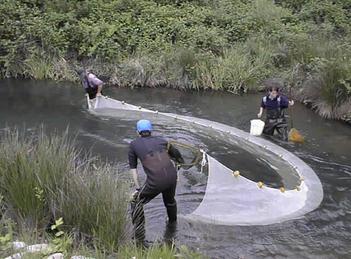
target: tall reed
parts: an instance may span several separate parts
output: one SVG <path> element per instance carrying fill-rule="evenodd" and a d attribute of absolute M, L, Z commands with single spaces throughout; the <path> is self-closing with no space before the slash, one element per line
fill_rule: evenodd
<path fill-rule="evenodd" d="M 66 231 L 70 232 L 80 241 L 85 240 L 105 249 L 116 250 L 119 245 L 125 241 L 127 228 L 127 184 L 119 178 L 115 168 L 75 148 L 73 139 L 69 137 L 67 132 L 61 135 L 47 135 L 41 130 L 32 135 L 27 135 L 15 129 L 7 129 L 2 133 L 0 144 L 0 188 L 6 208 L 6 212 L 17 224 L 19 232 L 23 229 L 31 229 L 35 231 L 43 232 L 46 227 L 56 219 L 63 217 Z"/>

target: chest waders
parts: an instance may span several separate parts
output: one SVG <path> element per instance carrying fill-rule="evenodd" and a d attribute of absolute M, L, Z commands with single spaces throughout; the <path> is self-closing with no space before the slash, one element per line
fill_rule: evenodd
<path fill-rule="evenodd" d="M 275 130 L 277 131 L 279 136 L 282 140 L 287 141 L 288 139 L 288 127 L 286 118 L 284 110 L 281 109 L 281 100 L 280 95 L 277 99 L 278 107 L 275 109 L 267 109 L 266 112 L 266 117 L 264 131 L 263 129 L 264 134 L 273 136 Z M 266 95 L 263 99 L 264 104 L 266 104 L 267 100 L 267 96 Z"/>
<path fill-rule="evenodd" d="M 166 150 L 161 151 L 156 151 L 148 153 L 141 161 L 145 171 L 148 170 L 146 182 L 139 192 L 133 198 L 131 202 L 131 215 L 134 228 L 134 237 L 138 245 L 139 244 L 143 244 L 145 237 L 145 219 L 143 205 L 149 202 L 159 194 L 162 193 L 164 204 L 166 207 L 169 221 L 176 221 L 177 209 L 174 197 L 175 193 L 177 173 L 173 163 L 172 163 Z"/>

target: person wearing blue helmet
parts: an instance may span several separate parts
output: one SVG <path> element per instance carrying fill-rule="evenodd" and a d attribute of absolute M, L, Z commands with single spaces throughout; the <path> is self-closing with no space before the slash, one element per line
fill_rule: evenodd
<path fill-rule="evenodd" d="M 176 185 L 177 181 L 177 170 L 171 159 L 178 163 L 185 163 L 179 151 L 171 145 L 164 138 L 152 135 L 153 126 L 149 120 L 139 120 L 136 127 L 139 137 L 130 143 L 128 155 L 129 164 L 137 192 L 132 203 L 132 222 L 134 226 L 134 236 L 137 242 L 143 244 L 145 237 L 145 220 L 143 206 L 158 195 L 162 194 L 163 201 L 167 211 L 168 219 L 168 227 L 175 227 L 177 219 L 177 206 L 175 198 Z M 137 165 L 138 159 L 140 160 L 146 175 L 146 182 L 141 186 L 138 178 Z"/>

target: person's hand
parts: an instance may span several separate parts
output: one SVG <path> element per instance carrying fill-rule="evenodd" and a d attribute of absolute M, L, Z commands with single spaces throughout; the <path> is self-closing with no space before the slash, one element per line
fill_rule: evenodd
<path fill-rule="evenodd" d="M 292 106 L 294 105 L 294 101 L 292 99 L 290 102 L 289 100 L 289 105 Z"/>
<path fill-rule="evenodd" d="M 262 113 L 258 113 L 257 116 L 259 118 L 263 117 L 262 116 Z"/>
<path fill-rule="evenodd" d="M 131 198 L 131 200 L 136 200 L 140 192 L 140 188 L 136 188 L 136 190 L 132 193 Z"/>

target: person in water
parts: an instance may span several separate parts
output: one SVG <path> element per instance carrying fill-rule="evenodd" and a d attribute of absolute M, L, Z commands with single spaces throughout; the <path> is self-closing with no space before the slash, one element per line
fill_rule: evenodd
<path fill-rule="evenodd" d="M 157 195 L 162 194 L 163 201 L 167 211 L 168 219 L 167 227 L 169 231 L 165 231 L 169 234 L 171 228 L 175 233 L 177 218 L 177 204 L 175 198 L 177 179 L 177 170 L 171 159 L 179 163 L 184 163 L 184 160 L 178 150 L 167 142 L 164 138 L 156 136 L 152 136 L 152 125 L 150 121 L 146 120 L 138 120 L 137 127 L 138 138 L 131 142 L 129 149 L 128 156 L 129 164 L 135 185 L 136 191 L 131 206 L 132 222 L 134 226 L 134 237 L 138 244 L 144 244 L 145 238 L 145 221 L 143 205 L 154 199 Z M 146 182 L 141 186 L 138 179 L 137 164 L 138 159 L 140 160 L 146 175 Z"/>
<path fill-rule="evenodd" d="M 258 118 L 262 118 L 263 110 L 266 110 L 266 115 L 265 124 L 264 128 L 263 133 L 267 135 L 274 135 L 275 129 L 278 133 L 278 134 L 282 140 L 287 141 L 288 139 L 288 126 L 285 111 L 288 107 L 294 105 L 294 100 L 289 101 L 287 97 L 280 94 L 278 87 L 270 87 L 267 95 L 262 98 L 261 105 L 258 115 Z"/>
<path fill-rule="evenodd" d="M 88 95 L 90 100 L 95 99 L 97 95 L 98 96 L 102 94 L 102 91 L 103 81 L 101 80 L 95 75 L 87 70 L 79 70 L 78 73 L 80 77 L 82 84 L 86 93 L 86 95 Z"/>

